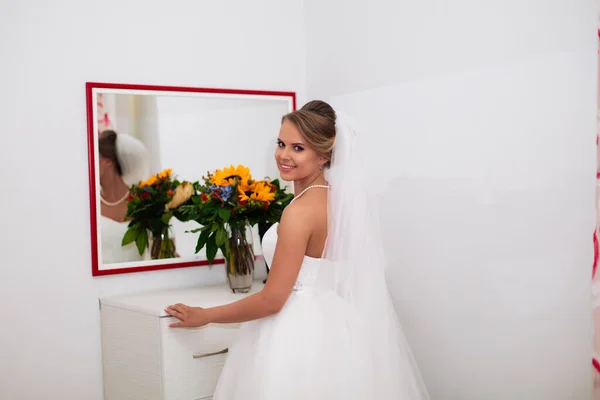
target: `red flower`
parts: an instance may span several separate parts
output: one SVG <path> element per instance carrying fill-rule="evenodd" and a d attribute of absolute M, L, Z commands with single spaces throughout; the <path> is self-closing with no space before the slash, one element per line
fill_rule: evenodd
<path fill-rule="evenodd" d="M 239 203 L 241 206 L 245 206 L 247 204 L 247 200 L 240 200 Z"/>
<path fill-rule="evenodd" d="M 141 196 L 142 198 L 146 199 L 150 197 L 150 194 L 147 192 L 143 192 Z"/>
<path fill-rule="evenodd" d="M 168 190 L 167 193 L 167 195 L 172 196 L 173 195 L 173 191 L 172 190 Z"/>
<path fill-rule="evenodd" d="M 127 198 L 127 201 L 132 201 L 134 197 L 132 194 L 129 194 Z"/>
<path fill-rule="evenodd" d="M 207 201 L 208 200 L 208 196 L 207 195 L 203 193 L 201 196 L 201 200 L 203 201 Z"/>

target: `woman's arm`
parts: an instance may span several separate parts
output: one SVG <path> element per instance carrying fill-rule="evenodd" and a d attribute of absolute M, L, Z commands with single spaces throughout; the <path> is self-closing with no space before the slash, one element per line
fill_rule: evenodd
<path fill-rule="evenodd" d="M 199 307 L 191 307 L 181 304 L 170 306 L 165 309 L 167 313 L 181 321 L 170 326 L 174 327 L 194 327 L 201 326 L 211 323 L 231 323 L 244 322 L 261 318 L 274 314 L 280 311 L 290 294 L 297 279 L 298 274 L 304 258 L 312 230 L 311 228 L 310 209 L 302 204 L 294 204 L 284 210 L 278 230 L 278 239 L 268 281 L 262 291 L 230 304 L 222 306 L 204 309 Z"/>

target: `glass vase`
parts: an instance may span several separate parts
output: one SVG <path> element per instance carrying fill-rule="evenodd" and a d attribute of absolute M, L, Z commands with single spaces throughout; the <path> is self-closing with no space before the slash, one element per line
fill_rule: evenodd
<path fill-rule="evenodd" d="M 251 227 L 246 221 L 228 225 L 229 255 L 226 260 L 226 273 L 229 286 L 233 293 L 246 293 L 250 291 L 254 277 L 255 260 Z"/>
<path fill-rule="evenodd" d="M 151 259 L 165 259 L 172 258 L 176 257 L 176 252 L 174 240 L 169 237 L 169 227 L 164 227 L 160 232 L 152 233 L 152 245 L 150 250 Z"/>

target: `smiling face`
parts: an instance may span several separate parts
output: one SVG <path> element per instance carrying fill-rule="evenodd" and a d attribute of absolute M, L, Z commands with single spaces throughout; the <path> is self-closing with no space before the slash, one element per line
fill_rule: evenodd
<path fill-rule="evenodd" d="M 321 167 L 327 160 L 318 154 L 316 150 L 309 145 L 295 125 L 285 118 L 280 129 L 279 136 L 277 142 L 277 148 L 275 152 L 275 159 L 282 179 L 286 181 L 299 181 L 319 174 Z"/>

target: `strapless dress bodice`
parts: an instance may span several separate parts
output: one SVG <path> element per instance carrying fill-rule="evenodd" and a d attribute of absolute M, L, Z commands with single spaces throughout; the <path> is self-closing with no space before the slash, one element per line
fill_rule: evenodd
<path fill-rule="evenodd" d="M 294 287 L 293 292 L 296 293 L 310 291 L 314 288 L 321 263 L 321 259 L 310 257 L 305 255 L 296 281 Z M 279 224 L 276 223 L 270 227 L 263 237 L 262 244 L 263 256 L 270 267 L 271 267 L 274 256 L 277 240 L 277 231 Z"/>

